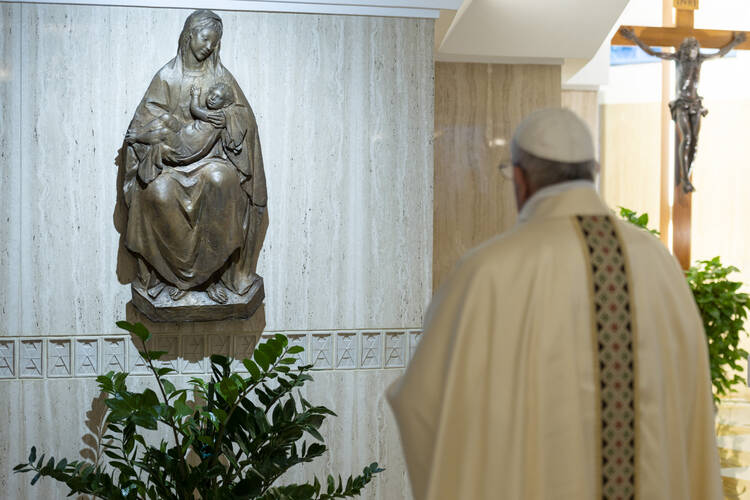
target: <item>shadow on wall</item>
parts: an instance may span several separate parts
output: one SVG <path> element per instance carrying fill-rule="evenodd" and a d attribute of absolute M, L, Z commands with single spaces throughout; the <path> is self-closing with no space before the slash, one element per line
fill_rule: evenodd
<path fill-rule="evenodd" d="M 92 400 L 90 408 L 86 414 L 86 426 L 89 432 L 82 437 L 82 441 L 85 446 L 78 452 L 83 460 L 96 466 L 102 465 L 106 463 L 106 457 L 104 453 L 105 444 L 110 444 L 112 440 L 105 440 L 104 437 L 107 433 L 106 417 L 107 413 L 107 407 L 105 401 L 108 397 L 106 393 L 102 392 Z M 188 456 L 188 462 L 192 465 L 199 463 L 199 458 L 191 447 Z M 197 400 L 186 400 L 186 404 L 192 408 L 205 403 Z M 87 495 L 79 495 L 75 500 L 95 500 L 95 497 Z M 198 359 L 191 359 L 190 361 L 198 361 Z"/>
<path fill-rule="evenodd" d="M 104 442 L 103 437 L 106 433 L 106 426 L 105 421 L 107 408 L 105 402 L 107 395 L 102 391 L 97 397 L 93 399 L 89 410 L 86 414 L 86 426 L 89 432 L 82 437 L 84 446 L 79 453 L 82 459 L 95 465 L 99 465 L 104 455 Z M 94 498 L 87 495 L 79 495 L 76 500 L 93 500 Z"/>

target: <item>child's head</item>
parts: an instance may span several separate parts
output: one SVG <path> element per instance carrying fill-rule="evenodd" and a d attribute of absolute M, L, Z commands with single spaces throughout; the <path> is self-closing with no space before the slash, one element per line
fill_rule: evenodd
<path fill-rule="evenodd" d="M 225 83 L 218 83 L 209 88 L 206 98 L 206 107 L 212 110 L 220 109 L 231 105 L 234 101 L 234 95 L 231 86 Z"/>

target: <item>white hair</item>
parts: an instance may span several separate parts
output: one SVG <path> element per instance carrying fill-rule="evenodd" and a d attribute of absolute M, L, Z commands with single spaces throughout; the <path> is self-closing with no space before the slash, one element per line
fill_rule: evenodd
<path fill-rule="evenodd" d="M 591 160 L 574 163 L 562 162 L 540 158 L 523 150 L 514 139 L 511 143 L 511 158 L 512 164 L 521 168 L 525 174 L 528 182 L 533 189 L 537 190 L 551 185 L 574 180 L 589 180 L 593 181 L 597 170 L 597 161 Z"/>

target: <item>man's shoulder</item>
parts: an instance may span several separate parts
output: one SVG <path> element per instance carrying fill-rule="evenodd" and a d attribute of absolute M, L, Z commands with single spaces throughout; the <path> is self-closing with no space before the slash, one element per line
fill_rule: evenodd
<path fill-rule="evenodd" d="M 475 269 L 479 270 L 491 267 L 504 266 L 517 267 L 523 262 L 532 262 L 537 261 L 547 255 L 563 252 L 573 244 L 576 248 L 580 248 L 580 241 L 575 231 L 573 218 L 562 217 L 539 220 L 517 225 L 507 231 L 488 240 L 469 251 L 460 261 L 461 266 L 467 269 Z"/>
<path fill-rule="evenodd" d="M 625 221 L 620 220 L 616 220 L 615 223 L 626 250 L 648 251 L 652 256 L 667 260 L 674 261 L 673 257 L 670 253 L 667 248 L 656 235 L 652 234 L 647 230 Z"/>

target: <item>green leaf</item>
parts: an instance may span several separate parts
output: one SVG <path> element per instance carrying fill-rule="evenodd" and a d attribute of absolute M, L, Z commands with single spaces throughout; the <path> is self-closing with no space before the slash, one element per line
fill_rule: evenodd
<path fill-rule="evenodd" d="M 173 383 L 166 379 L 161 379 L 161 382 L 164 388 L 166 394 L 168 397 L 171 393 L 175 392 L 176 389 Z"/>
<path fill-rule="evenodd" d="M 260 349 L 259 345 L 253 353 L 253 357 L 255 361 L 260 367 L 264 372 L 267 371 L 271 363 L 269 357 Z"/>
<path fill-rule="evenodd" d="M 182 417 L 192 414 L 192 410 L 185 402 L 181 397 L 174 402 L 174 407 L 176 411 L 177 416 Z"/>
<path fill-rule="evenodd" d="M 139 351 L 139 353 L 144 359 L 149 360 L 158 360 L 165 355 L 168 354 L 168 351 L 154 351 L 148 350 L 150 351 Z"/>
<path fill-rule="evenodd" d="M 274 339 L 278 342 L 279 342 L 282 348 L 282 349 L 288 346 L 288 338 L 282 334 L 275 334 Z"/>
<path fill-rule="evenodd" d="M 217 354 L 214 354 L 210 356 L 210 360 L 212 364 L 214 364 L 218 365 L 222 367 L 228 367 L 230 364 L 230 359 L 225 356 Z"/>
<path fill-rule="evenodd" d="M 245 367 L 248 371 L 254 381 L 260 380 L 261 376 L 261 372 L 256 363 L 249 359 L 244 359 L 242 362 Z"/>
<path fill-rule="evenodd" d="M 137 323 L 133 324 L 126 321 L 119 321 L 115 323 L 119 327 L 134 334 L 144 342 L 146 342 L 151 338 L 151 334 L 147 328 L 141 323 Z"/>
<path fill-rule="evenodd" d="M 30 452 L 30 454 L 28 458 L 28 463 L 33 463 L 36 459 L 37 454 L 35 446 L 32 446 Z"/>

